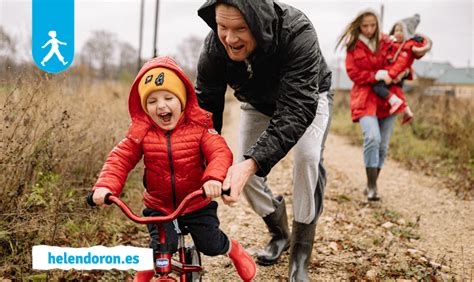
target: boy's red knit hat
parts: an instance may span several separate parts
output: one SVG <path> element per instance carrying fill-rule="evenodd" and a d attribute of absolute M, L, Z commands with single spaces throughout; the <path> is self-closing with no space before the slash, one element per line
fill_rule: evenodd
<path fill-rule="evenodd" d="M 174 94 L 180 100 L 183 112 L 186 105 L 186 88 L 184 84 L 175 72 L 167 68 L 162 67 L 158 67 L 149 70 L 143 75 L 138 86 L 138 92 L 140 96 L 142 108 L 148 114 L 146 103 L 148 96 L 153 92 L 160 90 L 165 90 L 170 92 Z"/>

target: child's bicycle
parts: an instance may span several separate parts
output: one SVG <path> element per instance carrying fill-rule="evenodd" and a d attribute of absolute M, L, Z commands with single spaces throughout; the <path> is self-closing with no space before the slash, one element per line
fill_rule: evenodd
<path fill-rule="evenodd" d="M 113 203 L 119 207 L 128 218 L 137 223 L 144 224 L 156 224 L 159 232 L 159 240 L 160 244 L 158 250 L 153 254 L 154 267 L 155 275 L 158 275 L 154 281 L 178 281 L 173 277 L 168 275 L 173 272 L 180 277 L 180 281 L 201 281 L 203 268 L 201 264 L 200 252 L 193 246 L 185 246 L 185 234 L 178 232 L 178 245 L 179 261 L 172 258 L 172 251 L 170 247 L 166 242 L 166 236 L 163 223 L 170 222 L 177 219 L 190 201 L 195 198 L 205 196 L 203 188 L 194 192 L 186 196 L 174 212 L 165 216 L 141 217 L 132 212 L 126 203 L 111 194 L 106 195 L 104 202 L 109 205 Z M 94 192 L 89 192 L 87 199 L 87 203 L 91 206 L 96 206 L 92 199 Z M 226 190 L 224 194 L 230 194 L 230 190 Z"/>

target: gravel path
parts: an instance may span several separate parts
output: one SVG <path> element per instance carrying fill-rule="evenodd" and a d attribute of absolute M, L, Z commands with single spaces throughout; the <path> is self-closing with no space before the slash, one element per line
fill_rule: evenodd
<path fill-rule="evenodd" d="M 365 184 L 365 174 L 360 147 L 353 146 L 343 137 L 330 134 L 326 143 L 325 158 L 329 176 L 325 197 L 325 209 L 318 224 L 310 271 L 311 278 L 315 280 L 328 279 L 384 279 L 388 278 L 407 279 L 463 279 L 472 280 L 474 271 L 474 202 L 458 200 L 453 193 L 437 184 L 436 179 L 426 177 L 420 172 L 409 171 L 390 159 L 382 171 L 379 182 L 382 201 L 374 204 L 367 203 L 362 194 L 362 190 Z M 251 210 L 244 198 L 234 207 L 227 207 L 219 200 L 219 214 L 222 228 L 230 237 L 238 239 L 245 248 L 253 255 L 262 247 L 269 238 L 262 220 Z M 291 183 L 291 153 L 272 170 L 269 181 L 275 192 L 285 195 L 289 217 L 292 218 Z M 228 258 L 220 257 L 204 257 L 203 261 L 206 268 L 205 280 L 239 280 Z M 226 107 L 224 135 L 235 152 L 239 113 L 238 102 L 232 102 Z M 288 269 L 288 254 L 284 253 L 279 264 L 268 267 L 258 266 L 257 281 L 279 280 L 286 279 Z"/>

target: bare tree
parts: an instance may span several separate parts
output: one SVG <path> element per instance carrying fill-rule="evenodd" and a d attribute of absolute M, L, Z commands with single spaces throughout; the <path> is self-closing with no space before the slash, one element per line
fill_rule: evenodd
<path fill-rule="evenodd" d="M 3 78 L 8 72 L 8 68 L 12 65 L 14 61 L 13 58 L 15 54 L 16 50 L 16 45 L 13 39 L 12 38 L 1 25 L 0 28 L 0 65 L 2 66 L 0 69 L 0 74 L 1 72 Z"/>
<path fill-rule="evenodd" d="M 203 38 L 198 37 L 194 35 L 191 35 L 183 40 L 177 47 L 178 53 L 173 56 L 177 61 L 179 65 L 180 65 L 190 78 L 194 79 L 196 77 L 197 65 L 201 48 L 203 43 Z"/>
<path fill-rule="evenodd" d="M 82 48 L 82 49 L 79 56 L 79 62 L 81 65 L 85 65 L 90 69 L 97 67 L 98 69 L 98 66 L 94 66 L 93 63 L 93 55 L 95 51 L 95 47 L 92 43 L 92 41 L 87 41 Z"/>
<path fill-rule="evenodd" d="M 0 26 L 0 51 L 3 56 L 4 51 L 5 52 L 10 52 L 14 53 L 15 51 L 15 45 L 12 39 L 8 33 L 7 33 L 3 27 L 4 26 Z"/>
<path fill-rule="evenodd" d="M 81 54 L 81 60 L 83 60 L 92 68 L 96 68 L 100 70 L 100 75 L 103 79 L 112 77 L 113 64 L 116 59 L 115 51 L 116 52 L 115 46 L 118 46 L 118 42 L 115 34 L 108 31 L 102 30 L 93 31 L 91 38 L 87 40 L 82 49 Z"/>
<path fill-rule="evenodd" d="M 119 45 L 119 73 L 123 73 L 126 72 L 130 74 L 134 74 L 136 70 L 136 65 L 137 51 L 132 45 L 127 42 L 120 42 Z"/>

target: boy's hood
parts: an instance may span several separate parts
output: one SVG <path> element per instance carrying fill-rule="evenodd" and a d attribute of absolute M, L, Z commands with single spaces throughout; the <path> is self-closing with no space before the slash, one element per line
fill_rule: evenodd
<path fill-rule="evenodd" d="M 184 120 L 188 119 L 201 124 L 205 127 L 212 127 L 211 113 L 204 110 L 199 107 L 197 99 L 193 85 L 184 72 L 176 63 L 174 59 L 167 56 L 157 57 L 144 64 L 135 79 L 130 89 L 129 102 L 129 111 L 132 123 L 129 133 L 138 132 L 146 131 L 152 126 L 153 122 L 150 117 L 146 114 L 141 105 L 141 102 L 138 91 L 138 85 L 143 75 L 150 69 L 158 67 L 164 67 L 174 71 L 185 85 L 187 98 L 184 116 L 180 121 L 180 123 Z M 133 136 L 134 139 L 140 139 L 144 136 Z"/>
<path fill-rule="evenodd" d="M 242 13 L 251 31 L 257 42 L 258 47 L 266 53 L 268 53 L 276 43 L 274 41 L 274 34 L 276 31 L 277 17 L 274 6 L 274 0 L 269 0 L 247 1 L 241 0 L 221 0 L 220 2 L 234 6 Z M 215 18 L 215 10 L 216 0 L 207 0 L 198 10 L 198 14 L 208 25 L 217 35 L 217 26 Z"/>

